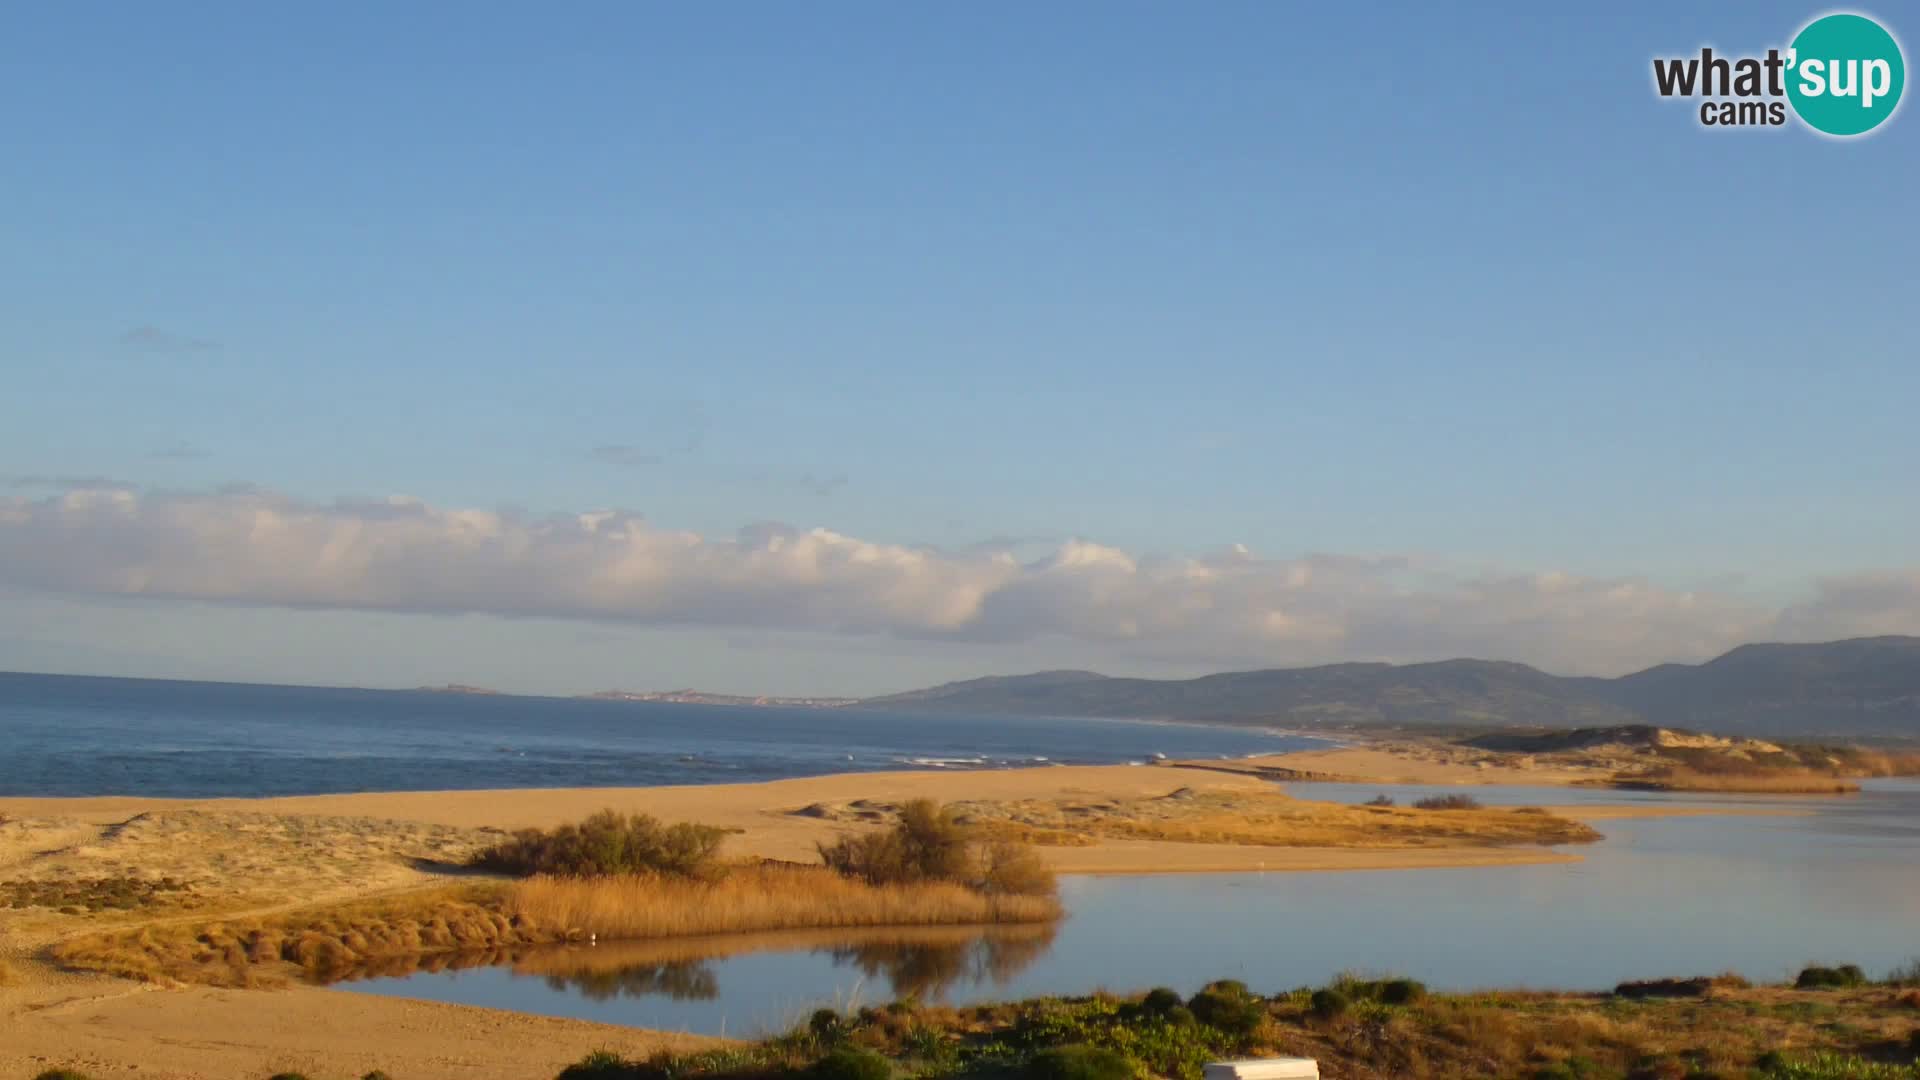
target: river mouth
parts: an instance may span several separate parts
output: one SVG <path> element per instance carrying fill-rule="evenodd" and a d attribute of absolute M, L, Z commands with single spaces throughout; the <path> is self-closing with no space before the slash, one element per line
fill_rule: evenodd
<path fill-rule="evenodd" d="M 449 955 L 366 968 L 340 988 L 671 1030 L 747 1036 L 786 1030 L 816 1009 L 875 1005 L 905 997 L 956 1005 L 1036 996 L 1138 991 L 1163 984 L 1187 994 L 1213 978 L 1238 978 L 1264 993 L 1322 984 L 1343 971 L 1408 974 L 1442 990 L 1515 988 L 1606 991 L 1622 981 L 1736 972 L 1759 981 L 1786 980 L 1807 963 L 1855 963 L 1877 976 L 1920 953 L 1920 781 L 1872 781 L 1860 795 L 1841 798 L 1679 796 L 1514 788 L 1477 788 L 1475 794 L 1499 803 L 1658 803 L 1687 807 L 1690 816 L 1622 818 L 1597 822 L 1607 839 L 1578 849 L 1581 862 L 1446 869 L 1069 877 L 1061 881 L 1067 919 L 1050 925 L 762 934 Z M 1300 794 L 1358 800 L 1378 790 L 1362 786 Z M 1403 801 L 1418 792 L 1394 788 Z"/>

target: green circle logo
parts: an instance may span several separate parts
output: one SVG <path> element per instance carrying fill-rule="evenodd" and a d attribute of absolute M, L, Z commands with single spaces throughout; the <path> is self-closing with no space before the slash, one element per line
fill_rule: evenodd
<path fill-rule="evenodd" d="M 1904 85 L 1904 60 L 1897 41 L 1880 24 L 1864 16 L 1846 13 L 1823 16 L 1804 27 L 1790 44 L 1787 95 L 1797 115 L 1812 128 L 1830 136 L 1847 137 L 1861 135 L 1880 125 L 1896 111 Z"/>

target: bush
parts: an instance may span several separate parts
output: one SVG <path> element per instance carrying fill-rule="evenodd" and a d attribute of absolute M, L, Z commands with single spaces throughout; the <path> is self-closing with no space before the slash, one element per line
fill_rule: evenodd
<path fill-rule="evenodd" d="M 826 865 L 837 872 L 878 886 L 926 881 L 958 881 L 970 877 L 969 835 L 951 811 L 926 798 L 908 801 L 901 809 L 898 823 L 889 830 L 845 838 L 831 845 L 819 844 L 819 852 Z"/>
<path fill-rule="evenodd" d="M 377 1069 L 367 1073 L 362 1076 L 361 1080 L 392 1080 L 392 1078 L 382 1070 Z"/>
<path fill-rule="evenodd" d="M 1266 1016 L 1263 1001 L 1251 994 L 1243 982 L 1224 980 L 1209 984 L 1191 998 L 1186 1007 L 1200 1024 L 1231 1035 L 1244 1036 L 1252 1033 Z"/>
<path fill-rule="evenodd" d="M 1414 808 L 1422 810 L 1477 810 L 1482 808 L 1482 804 L 1475 798 L 1469 795 L 1451 794 L 1442 796 L 1434 796 L 1418 800 L 1413 804 Z"/>
<path fill-rule="evenodd" d="M 268 1080 L 309 1080 L 305 1075 L 297 1072 L 281 1072 L 269 1077 Z"/>
<path fill-rule="evenodd" d="M 833 1009 L 823 1008 L 815 1011 L 811 1016 L 808 1023 L 809 1033 L 824 1046 L 832 1046 L 843 1040 L 849 1032 L 849 1026 L 842 1015 Z"/>
<path fill-rule="evenodd" d="M 1169 988 L 1161 987 L 1149 990 L 1140 1003 L 1144 1011 L 1151 1014 L 1164 1016 L 1173 1009 L 1183 1005 L 1182 999 L 1177 992 Z"/>
<path fill-rule="evenodd" d="M 1866 984 L 1867 980 L 1861 968 L 1850 964 L 1837 967 L 1811 966 L 1801 970 L 1794 983 L 1796 989 L 1842 989 L 1859 987 Z"/>
<path fill-rule="evenodd" d="M 75 1070 L 63 1068 L 57 1068 L 39 1073 L 33 1080 L 93 1080 L 88 1075 Z"/>
<path fill-rule="evenodd" d="M 1140 1072 L 1129 1058 L 1113 1050 L 1086 1045 L 1069 1045 L 1046 1049 L 1034 1054 L 1026 1073 L 1036 1080 L 1132 1080 Z"/>
<path fill-rule="evenodd" d="M 806 1072 L 812 1080 L 890 1080 L 893 1068 L 886 1058 L 870 1050 L 842 1047 L 832 1051 L 811 1066 Z"/>
<path fill-rule="evenodd" d="M 1618 984 L 1612 993 L 1616 996 L 1630 999 L 1704 997 L 1716 989 L 1749 989 L 1752 983 L 1736 973 L 1726 973 L 1721 975 L 1634 981 Z"/>
<path fill-rule="evenodd" d="M 646 814 L 625 815 L 611 809 L 594 814 L 581 823 L 564 825 L 550 831 L 523 829 L 508 840 L 484 850 L 469 861 L 474 867 L 521 876 L 544 874 L 569 877 L 590 877 L 635 874 L 660 874 L 685 877 L 711 877 L 717 870 L 717 851 L 727 832 L 715 827 L 686 823 L 667 826 Z"/>
<path fill-rule="evenodd" d="M 613 1051 L 601 1050 L 592 1052 L 579 1061 L 564 1068 L 558 1076 L 558 1080 L 640 1080 L 663 1071 L 649 1068 L 645 1063 L 626 1060 Z"/>
<path fill-rule="evenodd" d="M 1347 995 L 1338 990 L 1328 988 L 1314 991 L 1310 999 L 1310 1007 L 1314 1015 L 1324 1020 L 1334 1019 L 1345 1014 L 1351 1006 L 1351 1002 Z"/>
<path fill-rule="evenodd" d="M 1057 890 L 1054 875 L 1027 846 L 1002 840 L 978 845 L 972 833 L 958 821 L 953 811 L 927 799 L 916 799 L 901 806 L 898 822 L 889 830 L 846 837 L 832 844 L 817 845 L 824 865 L 841 874 L 881 886 L 937 881 L 959 883 L 988 894 L 1050 896 Z"/>
<path fill-rule="evenodd" d="M 1402 977 L 1384 980 L 1378 984 L 1377 999 L 1385 1005 L 1409 1005 L 1426 998 L 1427 990 L 1424 984 L 1416 980 Z"/>
<path fill-rule="evenodd" d="M 1054 872 L 1047 867 L 1036 852 L 1026 845 L 1005 841 L 995 841 L 986 845 L 981 857 L 982 863 L 977 887 L 981 891 L 990 894 L 1029 896 L 1052 896 L 1058 891 Z"/>
<path fill-rule="evenodd" d="M 1889 986 L 1902 987 L 1920 987 L 1920 958 L 1914 958 L 1890 971 L 1883 981 Z"/>
<path fill-rule="evenodd" d="M 1376 807 L 1387 808 L 1396 806 L 1396 800 L 1390 796 L 1383 793 L 1377 795 L 1363 805 L 1370 807 Z"/>

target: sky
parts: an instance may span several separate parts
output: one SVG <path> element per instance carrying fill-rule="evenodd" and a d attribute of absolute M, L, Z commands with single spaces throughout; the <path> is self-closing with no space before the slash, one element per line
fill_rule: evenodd
<path fill-rule="evenodd" d="M 1483 5 L 1466 17 L 1427 3 L 607 4 L 34 4 L 0 17 L 0 669 L 386 686 L 459 682 L 546 693 L 691 686 L 748 693 L 863 694 L 1055 666 L 1170 677 L 1247 666 L 1484 656 L 1591 675 L 1707 658 L 1744 641 L 1920 632 L 1915 254 L 1920 123 L 1907 108 L 1868 138 L 1831 141 L 1802 128 L 1714 131 L 1652 90 L 1651 58 L 1779 47 L 1821 9 L 1790 4 Z"/>

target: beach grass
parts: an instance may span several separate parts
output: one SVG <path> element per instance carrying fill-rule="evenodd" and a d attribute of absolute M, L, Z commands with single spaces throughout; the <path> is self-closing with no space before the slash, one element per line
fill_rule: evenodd
<path fill-rule="evenodd" d="M 1381 849 L 1553 845 L 1594 842 L 1602 836 L 1588 824 L 1529 808 L 1457 808 L 1442 812 L 1382 805 L 1360 806 L 1295 799 L 1277 792 L 1227 792 L 1178 789 L 1165 796 L 1138 799 L 977 801 L 953 804 L 973 829 L 1042 847 L 1110 839 L 1258 846 Z"/>

